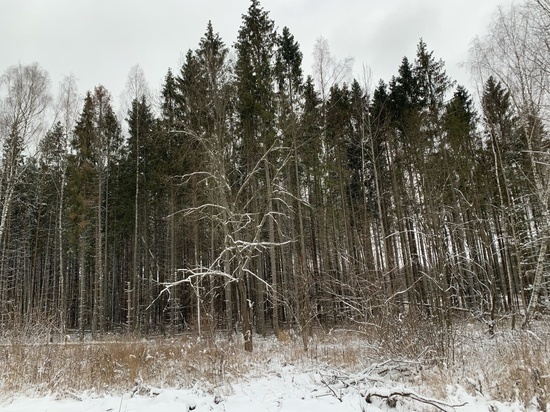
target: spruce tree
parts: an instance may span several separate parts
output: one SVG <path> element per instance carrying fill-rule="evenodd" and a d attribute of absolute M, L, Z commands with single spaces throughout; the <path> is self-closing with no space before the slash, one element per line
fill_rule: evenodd
<path fill-rule="evenodd" d="M 165 77 L 161 93 L 162 97 L 161 110 L 161 114 L 164 125 L 167 130 L 172 130 L 175 126 L 177 115 L 177 110 L 176 101 L 177 97 L 176 84 L 176 80 L 173 74 L 171 69 L 168 69 L 167 73 Z"/>
<path fill-rule="evenodd" d="M 237 105 L 243 144 L 241 153 L 244 178 L 250 174 L 254 168 L 256 162 L 263 154 L 265 147 L 269 148 L 273 142 L 274 134 L 274 115 L 275 111 L 274 102 L 274 58 L 276 39 L 273 20 L 269 18 L 269 13 L 262 8 L 258 0 L 252 0 L 247 14 L 243 15 L 243 20 L 235 47 L 237 52 L 237 59 L 235 68 L 237 93 L 238 98 Z"/>
<path fill-rule="evenodd" d="M 133 182 L 133 209 L 126 209 L 131 215 L 133 219 L 133 248 L 132 275 L 129 281 L 129 291 L 128 300 L 132 303 L 128 306 L 131 310 L 128 314 L 128 326 L 130 333 L 138 330 L 140 321 L 142 317 L 142 306 L 148 306 L 153 299 L 152 292 L 151 269 L 147 264 L 150 228 L 148 223 L 152 215 L 152 194 L 157 188 L 158 182 L 154 178 L 157 164 L 161 163 L 155 155 L 153 143 L 154 121 L 152 113 L 145 96 L 140 99 L 133 99 L 127 118 L 129 136 L 127 143 L 127 175 Z M 146 322 L 144 327 L 148 328 L 150 322 Z"/>
<path fill-rule="evenodd" d="M 530 181 L 527 151 L 527 145 L 518 123 L 512 106 L 510 93 L 492 75 L 486 82 L 481 101 L 488 156 L 488 169 L 492 172 L 489 178 L 487 192 L 490 197 L 489 200 L 500 213 L 494 215 L 495 227 L 500 229 L 498 236 L 501 240 L 499 250 L 507 282 L 507 304 L 510 309 L 519 308 L 520 301 L 527 302 L 523 285 L 526 263 L 521 247 L 525 240 L 520 233 L 525 233 L 526 217 L 517 204 L 516 199 L 528 199 Z"/>
<path fill-rule="evenodd" d="M 286 148 L 283 157 L 288 153 L 289 160 L 284 171 L 284 185 L 286 189 L 285 199 L 278 207 L 279 212 L 288 217 L 284 226 L 279 223 L 279 232 L 281 237 L 285 238 L 296 239 L 295 243 L 278 251 L 274 246 L 270 246 L 270 273 L 272 281 L 273 323 L 275 334 L 279 332 L 279 317 L 281 296 L 291 301 L 294 308 L 298 308 L 297 295 L 303 293 L 298 293 L 298 284 L 302 290 L 302 284 L 309 283 L 305 238 L 303 195 L 299 161 L 300 151 L 300 135 L 298 114 L 300 110 L 303 85 L 303 80 L 301 64 L 303 56 L 298 43 L 288 28 L 284 27 L 281 35 L 277 36 L 274 71 L 276 82 L 277 127 L 281 136 L 282 143 Z M 275 218 L 270 218 L 268 225 L 270 244 L 275 245 Z M 280 293 L 285 284 L 292 284 L 295 292 L 290 295 Z M 271 199 L 272 195 L 268 192 L 269 210 L 273 210 L 275 205 Z M 277 259 L 277 253 L 283 255 L 282 259 Z M 282 262 L 287 264 L 283 267 Z"/>
<path fill-rule="evenodd" d="M 72 142 L 73 153 L 69 159 L 68 178 L 68 191 L 70 199 L 70 214 L 73 225 L 73 240 L 79 256 L 78 268 L 80 281 L 79 285 L 80 293 L 79 323 L 81 338 L 87 326 L 91 326 L 93 333 L 104 331 L 106 326 L 106 288 L 108 271 L 105 240 L 108 234 L 110 209 L 109 184 L 109 172 L 119 161 L 121 154 L 121 133 L 119 124 L 110 103 L 110 95 L 104 87 L 98 85 L 92 93 L 87 93 L 81 115 L 76 125 Z"/>
<path fill-rule="evenodd" d="M 270 169 L 275 163 L 274 146 L 276 146 L 274 85 L 274 63 L 276 40 L 273 21 L 269 18 L 269 14 L 260 5 L 258 0 L 252 0 L 247 13 L 242 16 L 242 23 L 235 46 L 237 53 L 237 59 L 235 68 L 236 74 L 237 108 L 241 146 L 237 153 L 240 173 L 239 180 L 243 196 L 240 200 L 244 212 L 256 217 L 254 221 L 247 224 L 246 235 L 254 244 L 264 239 L 258 238 L 258 228 L 263 225 L 262 221 L 273 218 L 272 209 L 274 204 L 270 203 L 271 177 L 275 175 Z M 238 286 L 241 304 L 241 315 L 243 323 L 243 330 L 246 338 L 245 349 L 252 350 L 252 326 L 253 318 L 246 303 L 252 289 L 248 290 L 251 286 L 255 291 L 256 326 L 259 332 L 264 334 L 265 322 L 265 287 L 264 283 L 268 276 L 264 271 L 260 259 L 251 259 L 250 255 L 255 247 L 251 245 L 252 249 L 247 250 L 243 269 L 254 275 L 241 276 Z M 249 179 L 260 171 L 264 177 L 263 184 L 266 189 L 264 196 L 260 196 L 259 190 L 261 179 Z M 267 201 L 268 216 L 260 221 L 261 204 Z"/>
<path fill-rule="evenodd" d="M 467 178 L 473 167 L 478 153 L 481 148 L 481 142 L 475 130 L 477 116 L 472 99 L 467 90 L 462 86 L 458 86 L 452 98 L 445 106 L 445 112 L 442 120 L 445 130 L 445 146 L 444 150 L 449 151 L 449 156 L 452 161 L 457 163 L 455 165 L 467 174 L 462 177 Z"/>
<path fill-rule="evenodd" d="M 424 128 L 426 129 L 425 142 L 428 153 L 436 151 L 437 147 L 440 143 L 441 133 L 441 119 L 443 114 L 446 96 L 450 89 L 454 84 L 446 73 L 443 60 L 436 60 L 433 51 L 429 51 L 425 42 L 421 39 L 418 45 L 416 57 L 413 69 L 413 75 L 417 82 L 419 101 L 424 110 L 424 114 L 422 122 Z"/>
<path fill-rule="evenodd" d="M 284 27 L 281 35 L 277 37 L 277 41 L 276 60 L 274 68 L 277 84 L 277 89 L 279 96 L 281 117 L 286 118 L 297 110 L 296 103 L 301 93 L 303 79 L 303 75 L 301 66 L 302 64 L 303 55 L 300 49 L 299 43 L 295 40 L 288 27 Z"/>

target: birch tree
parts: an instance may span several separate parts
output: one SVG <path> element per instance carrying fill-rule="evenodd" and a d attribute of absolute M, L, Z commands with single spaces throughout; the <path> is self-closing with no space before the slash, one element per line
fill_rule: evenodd
<path fill-rule="evenodd" d="M 0 79 L 1 92 L 0 111 L 0 136 L 3 145 L 0 200 L 2 204 L 0 218 L 0 242 L 3 237 L 6 225 L 6 221 L 11 204 L 14 188 L 21 171 L 18 167 L 18 162 L 22 153 L 30 146 L 44 129 L 44 116 L 51 102 L 50 87 L 48 74 L 36 64 L 25 66 L 11 66 Z"/>
<path fill-rule="evenodd" d="M 142 270 L 139 263 L 141 255 L 140 236 L 140 223 L 140 218 L 144 217 L 140 207 L 140 199 L 143 183 L 144 174 L 142 168 L 145 153 L 143 149 L 147 135 L 151 133 L 152 121 L 152 116 L 147 102 L 150 98 L 149 87 L 142 69 L 139 65 L 135 65 L 129 70 L 125 90 L 123 94 L 123 108 L 128 116 L 127 120 L 130 137 L 129 142 L 130 146 L 129 151 L 134 170 L 134 227 L 132 268 L 133 274 L 129 283 L 128 294 L 131 310 L 128 314 L 128 328 L 130 332 L 134 332 L 138 326 L 139 317 L 140 281 Z"/>
<path fill-rule="evenodd" d="M 0 266 L 0 312 L 4 313 L 5 296 L 7 292 L 4 271 L 4 257 L 6 245 L 5 235 L 16 187 L 24 171 L 22 167 L 21 159 L 24 152 L 31 149 L 37 143 L 37 139 L 44 130 L 45 120 L 45 115 L 51 103 L 50 86 L 48 74 L 36 63 L 25 66 L 21 65 L 9 67 L 0 78 L 0 142 L 1 146 L 0 169 L 0 251 L 2 260 Z"/>
<path fill-rule="evenodd" d="M 470 53 L 471 69 L 483 85 L 491 75 L 507 89 L 526 142 L 534 204 L 534 209 L 538 210 L 537 225 L 540 229 L 536 239 L 537 249 L 533 258 L 533 274 L 529 280 L 530 290 L 528 301 L 524 302 L 525 316 L 523 327 L 527 326 L 536 308 L 543 284 L 550 231 L 550 163 L 547 152 L 548 140 L 545 129 L 550 119 L 550 75 L 550 46 L 547 28 L 550 21 L 545 0 L 520 5 L 514 4 L 507 8 L 499 8 L 486 36 L 476 39 Z"/>
<path fill-rule="evenodd" d="M 57 117 L 63 127 L 61 131 L 60 140 L 56 142 L 57 149 L 55 162 L 59 170 L 60 176 L 59 185 L 57 189 L 59 200 L 58 207 L 57 220 L 58 264 L 60 316 L 60 331 L 63 336 L 66 326 L 67 296 L 67 284 L 65 270 L 64 230 L 65 226 L 65 196 L 67 165 L 67 160 L 70 138 L 69 134 L 73 132 L 78 116 L 78 94 L 75 76 L 67 76 L 60 83 L 56 107 Z"/>

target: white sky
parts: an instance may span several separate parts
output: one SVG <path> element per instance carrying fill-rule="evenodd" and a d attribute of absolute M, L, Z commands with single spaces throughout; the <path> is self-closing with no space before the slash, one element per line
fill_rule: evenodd
<path fill-rule="evenodd" d="M 227 45 L 233 46 L 241 23 L 241 15 L 247 12 L 251 0 L 0 0 L 0 73 L 13 64 L 37 62 L 50 73 L 54 94 L 63 75 L 75 74 L 81 94 L 102 83 L 117 100 L 123 91 L 130 68 L 137 63 L 142 67 L 152 89 L 159 90 L 169 66 L 176 72 L 187 49 L 195 49 L 206 28 L 208 20 L 212 20 L 214 30 L 220 34 Z M 513 0 L 262 0 L 261 5 L 269 12 L 279 31 L 286 25 L 300 44 L 304 59 L 303 72 L 310 75 L 313 47 L 316 39 L 322 35 L 328 40 L 332 53 L 339 59 L 350 56 L 355 59 L 354 69 L 358 78 L 364 64 L 371 68 L 375 85 L 380 77 L 387 81 L 395 74 L 403 56 L 413 59 L 419 39 L 423 38 L 436 57 L 444 60 L 449 74 L 461 84 L 469 85 L 469 74 L 458 65 L 465 60 L 471 39 L 484 32 L 493 12 L 499 4 L 509 4 Z"/>

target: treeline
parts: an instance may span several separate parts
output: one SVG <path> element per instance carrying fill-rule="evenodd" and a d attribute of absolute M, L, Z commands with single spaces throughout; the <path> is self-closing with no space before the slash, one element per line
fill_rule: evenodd
<path fill-rule="evenodd" d="M 499 13 L 487 37 L 475 41 L 470 63 L 482 85 L 478 111 L 469 92 L 451 80 L 441 62 L 421 39 L 414 59 L 403 58 L 395 77 L 374 87 L 344 78 L 349 63 L 335 61 L 323 40 L 315 46 L 315 77 L 303 77 L 301 48 L 287 27 L 278 33 L 273 22 L 257 0 L 252 0 L 235 43 L 235 60 L 210 23 L 196 50 L 189 50 L 179 71 L 167 71 L 158 106 L 146 91 L 139 70 L 131 74 L 128 87 L 131 104 L 124 120 L 116 116 L 109 93 L 102 85 L 87 93 L 83 105 L 70 78 L 63 83 L 57 99 L 49 97 L 47 75 L 38 65 L 13 67 L 4 74 L 1 121 L 2 151 L 0 181 L 0 326 L 3 331 L 34 322 L 49 322 L 62 332 L 70 328 L 96 335 L 109 331 L 174 334 L 190 328 L 239 329 L 245 335 L 246 349 L 252 350 L 252 334 L 293 327 L 306 339 L 312 327 L 354 323 L 362 326 L 406 318 L 429 319 L 443 332 L 451 330 L 454 316 L 468 311 L 492 325 L 499 316 L 521 314 L 524 325 L 547 298 L 549 217 L 548 140 L 544 102 L 547 95 L 544 59 L 550 57 L 548 42 L 535 45 L 538 60 L 533 61 L 525 44 L 516 45 L 521 54 L 508 53 L 517 33 L 550 21 L 543 2 L 529 2 Z M 55 107 L 57 121 L 45 134 L 40 127 L 45 111 Z M 28 155 L 30 142 L 39 139 L 37 155 Z M 519 13 L 532 23 L 530 27 L 510 17 Z M 529 41 L 539 41 L 532 31 L 528 33 Z"/>

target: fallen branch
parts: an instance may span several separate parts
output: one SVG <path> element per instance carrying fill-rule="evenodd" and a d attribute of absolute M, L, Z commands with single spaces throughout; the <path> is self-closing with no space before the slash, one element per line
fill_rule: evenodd
<path fill-rule="evenodd" d="M 332 387 L 323 379 L 322 378 L 321 383 L 322 383 L 328 388 L 337 399 L 341 402 L 343 402 L 342 397 L 338 395 Z"/>
<path fill-rule="evenodd" d="M 391 407 L 395 407 L 397 403 L 396 397 L 406 397 L 425 404 L 430 405 L 444 412 L 448 412 L 448 407 L 453 409 L 467 405 L 467 403 L 460 404 L 454 405 L 446 403 L 436 399 L 427 398 L 414 392 L 402 389 L 399 390 L 391 390 L 387 393 L 378 393 L 371 390 L 365 395 L 365 399 L 367 403 L 371 403 L 373 397 L 381 398 L 382 399 L 386 399 L 387 404 Z"/>

